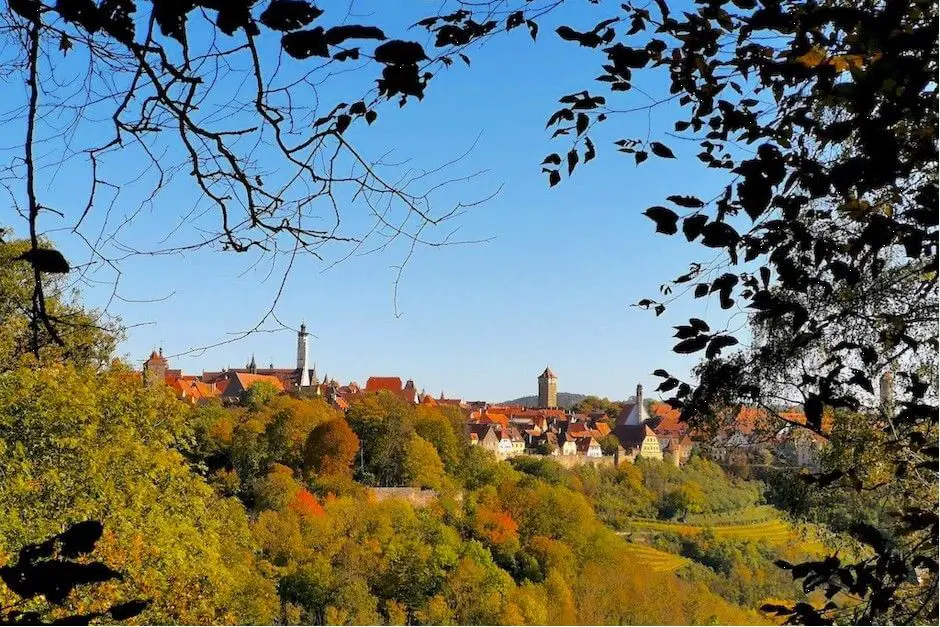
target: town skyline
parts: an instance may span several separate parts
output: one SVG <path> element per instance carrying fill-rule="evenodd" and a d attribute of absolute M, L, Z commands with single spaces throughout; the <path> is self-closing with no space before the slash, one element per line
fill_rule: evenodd
<path fill-rule="evenodd" d="M 470 68 L 459 64 L 439 74 L 423 100 L 412 107 L 388 107 L 364 137 L 375 154 L 405 159 L 414 170 L 429 171 L 462 157 L 440 177 L 473 177 L 465 183 L 442 188 L 434 200 L 439 208 L 486 199 L 425 235 L 470 243 L 411 249 L 405 237 L 367 255 L 352 255 L 344 245 L 317 247 L 322 261 L 308 254 L 270 258 L 257 249 L 241 254 L 220 253 L 218 245 L 181 254 L 130 257 L 122 263 L 116 299 L 110 266 L 94 264 L 80 283 L 84 303 L 104 308 L 131 327 L 118 352 L 136 361 L 162 345 L 169 356 L 221 342 L 254 327 L 276 300 L 275 315 L 263 328 L 279 328 L 277 319 L 294 328 L 276 333 L 258 333 L 230 344 L 174 359 L 187 371 L 242 365 L 252 352 L 265 364 L 291 354 L 292 334 L 303 319 L 313 335 L 311 354 L 321 367 L 361 380 L 370 370 L 406 372 L 434 387 L 458 385 L 461 395 L 512 398 L 529 389 L 530 367 L 556 367 L 566 390 L 620 397 L 636 379 L 655 390 L 654 369 L 686 374 L 696 359 L 674 354 L 670 327 L 697 316 L 720 322 L 727 313 L 699 302 L 677 301 L 661 318 L 632 306 L 641 299 L 657 297 L 661 283 L 687 271 L 697 251 L 657 232 L 643 211 L 674 191 L 674 180 L 683 180 L 682 193 L 711 197 L 723 178 L 694 159 L 693 147 L 674 147 L 683 159 L 646 161 L 642 166 L 603 154 L 564 184 L 548 188 L 538 165 L 554 144 L 544 131 L 545 119 L 560 95 L 582 88 L 591 51 L 574 49 L 552 35 L 533 45 L 529 38 L 502 38 L 474 52 Z M 128 181 L 115 201 L 114 221 L 134 213 L 135 219 L 116 237 L 122 249 L 148 250 L 156 239 L 169 238 L 160 248 L 192 243 L 173 227 L 195 211 L 193 227 L 210 228 L 212 215 L 182 182 L 163 189 L 157 206 L 143 205 L 142 184 Z M 86 185 L 81 168 L 63 170 L 45 202 L 56 207 L 72 206 L 71 190 Z M 371 212 L 342 197 L 344 227 L 359 235 L 372 227 Z M 69 260 L 89 257 L 86 243 L 61 229 L 54 240 Z M 526 68 L 542 64 L 554 67 L 554 81 L 542 81 Z M 326 101 L 350 88 L 344 78 L 319 92 Z M 653 92 L 661 88 L 658 78 L 637 76 L 636 87 Z M 515 106 L 507 107 L 502 100 L 472 97 L 494 87 Z M 595 139 L 599 145 L 618 139 L 614 129 L 599 128 Z M 394 18 L 409 26 L 422 16 L 417 10 Z M 654 121 L 665 119 L 677 109 L 667 106 L 652 113 Z M 103 226 L 104 212 L 89 215 L 88 228 Z M 347 132 L 352 142 L 367 131 L 353 126 Z M 508 56 L 518 59 L 510 68 L 504 61 Z M 280 290 L 289 261 L 291 270 Z"/>
<path fill-rule="evenodd" d="M 621 396 L 602 395 L 591 391 L 574 391 L 558 387 L 559 378 L 550 364 L 538 371 L 531 388 L 513 397 L 467 396 L 460 394 L 455 385 L 442 387 L 438 390 L 427 387 L 417 379 L 401 372 L 369 372 L 358 378 L 345 376 L 341 373 L 335 373 L 319 365 L 309 355 L 309 344 L 305 341 L 301 349 L 301 338 L 309 337 L 305 323 L 301 323 L 297 338 L 296 364 L 290 364 L 285 361 L 263 360 L 253 353 L 248 356 L 243 364 L 229 364 L 195 370 L 182 367 L 174 360 L 175 356 L 166 354 L 162 346 L 153 347 L 145 357 L 127 359 L 135 369 L 145 368 L 149 361 L 158 358 L 167 362 L 165 368 L 188 377 L 200 377 L 206 374 L 214 374 L 232 371 L 249 372 L 271 370 L 286 372 L 295 370 L 307 376 L 300 385 L 305 386 L 315 383 L 326 383 L 331 380 L 343 385 L 352 384 L 363 385 L 371 378 L 396 378 L 413 383 L 422 396 L 458 398 L 466 402 L 483 402 L 497 405 L 530 396 L 539 399 L 538 407 L 555 407 L 555 402 L 545 404 L 543 394 L 549 395 L 552 400 L 563 394 L 571 394 L 604 398 L 614 402 L 624 402 L 636 397 L 634 392 L 625 393 Z M 550 393 L 542 388 L 542 380 L 547 372 L 555 382 Z"/>
<path fill-rule="evenodd" d="M 331 368 L 327 360 L 316 360 L 314 344 L 310 342 L 307 349 L 307 362 L 309 369 L 321 382 L 325 382 L 327 377 L 342 384 L 354 383 L 362 385 L 371 377 L 399 377 L 402 381 L 413 380 L 419 390 L 433 397 L 443 394 L 448 397 L 460 398 L 466 401 L 484 401 L 490 403 L 502 403 L 529 396 L 538 397 L 540 392 L 538 381 L 544 370 L 561 371 L 550 362 L 538 368 L 531 367 L 523 373 L 513 373 L 513 381 L 520 381 L 520 388 L 510 395 L 487 393 L 474 395 L 462 393 L 459 382 L 446 382 L 436 385 L 426 384 L 423 379 L 403 369 L 395 370 L 384 370 L 371 368 L 366 364 L 358 367 L 353 376 L 338 369 Z M 240 361 L 220 364 L 207 357 L 194 360 L 169 353 L 162 345 L 155 345 L 142 355 L 125 355 L 125 359 L 137 370 L 155 353 L 168 360 L 172 369 L 180 371 L 184 374 L 197 376 L 209 372 L 248 369 L 252 363 L 259 369 L 292 369 L 297 365 L 281 353 L 273 358 L 265 358 L 259 353 L 249 353 Z M 618 393 L 604 394 L 592 389 L 574 389 L 566 383 L 565 377 L 558 376 L 557 394 L 573 394 L 605 398 L 617 402 L 627 401 L 634 396 L 635 385 L 639 384 L 648 390 L 648 397 L 660 400 L 655 390 L 656 380 L 651 373 L 642 374 L 624 382 L 624 389 Z M 285 329 L 276 336 L 280 337 L 289 333 L 291 329 Z M 574 380 L 579 381 L 584 379 L 575 375 Z M 300 327 L 306 327 L 306 323 L 302 322 Z M 195 361 L 197 367 L 190 365 Z"/>

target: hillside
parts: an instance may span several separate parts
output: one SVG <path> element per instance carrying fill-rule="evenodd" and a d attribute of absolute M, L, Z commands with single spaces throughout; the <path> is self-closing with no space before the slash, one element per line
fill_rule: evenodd
<path fill-rule="evenodd" d="M 576 393 L 558 392 L 557 397 L 559 407 L 567 409 L 580 402 L 589 395 Z M 538 395 L 530 395 L 503 402 L 502 404 L 513 405 L 522 405 L 526 407 L 538 407 Z"/>

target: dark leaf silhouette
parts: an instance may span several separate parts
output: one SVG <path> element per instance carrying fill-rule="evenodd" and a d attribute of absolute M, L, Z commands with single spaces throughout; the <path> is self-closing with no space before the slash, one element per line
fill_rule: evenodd
<path fill-rule="evenodd" d="M 656 223 L 656 231 L 662 233 L 670 235 L 677 232 L 677 227 L 678 215 L 670 209 L 660 206 L 655 206 L 647 209 L 644 214 Z"/>
<path fill-rule="evenodd" d="M 668 200 L 682 207 L 691 208 L 699 208 L 704 206 L 704 202 L 693 196 L 672 195 L 667 197 Z"/>
<path fill-rule="evenodd" d="M 279 31 L 288 31 L 305 27 L 324 12 L 305 0 L 272 0 L 266 9 L 261 14 L 259 19 L 266 27 Z"/>
<path fill-rule="evenodd" d="M 682 230 L 688 241 L 693 241 L 700 235 L 708 219 L 706 215 L 698 214 L 684 218 Z"/>
<path fill-rule="evenodd" d="M 113 606 L 110 608 L 109 613 L 114 620 L 124 621 L 139 615 L 149 606 L 150 602 L 145 600 L 135 600 Z"/>
<path fill-rule="evenodd" d="M 374 54 L 375 60 L 381 63 L 396 65 L 415 65 L 420 62 L 428 59 L 422 46 L 418 43 L 399 40 L 391 40 L 382 44 L 375 49 Z"/>
<path fill-rule="evenodd" d="M 54 249 L 38 248 L 36 249 L 30 249 L 17 258 L 26 261 L 30 263 L 41 272 L 48 273 L 57 273 L 61 274 L 68 273 L 71 268 L 62 253 Z"/>
<path fill-rule="evenodd" d="M 329 28 L 324 34 L 324 40 L 329 45 L 337 45 L 349 39 L 371 39 L 384 40 L 386 37 L 382 30 L 376 27 L 371 26 L 351 25 L 344 25 Z"/>
<path fill-rule="evenodd" d="M 281 42 L 284 50 L 291 56 L 297 59 L 305 59 L 312 56 L 329 57 L 330 54 L 325 35 L 325 30 L 321 27 L 317 27 L 313 29 L 291 32 L 284 35 Z"/>
<path fill-rule="evenodd" d="M 74 524 L 64 532 L 57 537 L 61 545 L 60 552 L 64 557 L 73 558 L 92 552 L 97 542 L 100 538 L 103 532 L 103 525 L 98 521 L 91 520 Z"/>
<path fill-rule="evenodd" d="M 650 145 L 650 149 L 654 155 L 664 158 L 675 158 L 675 156 L 671 149 L 659 142 L 652 142 Z"/>
<path fill-rule="evenodd" d="M 70 559 L 92 553 L 103 532 L 102 523 L 95 521 L 85 521 L 73 525 L 62 533 L 38 544 L 25 546 L 20 550 L 16 561 L 0 567 L 0 578 L 13 593 L 25 600 L 40 596 L 53 605 L 62 605 L 71 592 L 78 587 L 122 579 L 122 574 L 100 562 L 77 563 Z M 148 601 L 137 600 L 115 605 L 106 611 L 60 617 L 47 624 L 85 624 L 108 615 L 114 620 L 122 621 L 138 616 L 149 605 Z M 43 616 L 37 612 L 21 612 L 14 610 L 6 614 L 0 613 L 0 624 L 44 624 Z"/>
<path fill-rule="evenodd" d="M 693 353 L 701 350 L 705 348 L 708 342 L 709 338 L 707 335 L 697 335 L 699 336 L 684 340 L 676 344 L 673 348 L 674 352 L 685 354 Z"/>

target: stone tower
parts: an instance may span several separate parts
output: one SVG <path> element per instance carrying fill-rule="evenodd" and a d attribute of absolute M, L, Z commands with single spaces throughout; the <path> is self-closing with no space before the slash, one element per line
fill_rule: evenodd
<path fill-rule="evenodd" d="M 891 416 L 894 412 L 894 378 L 892 370 L 889 369 L 882 374 L 879 383 L 879 390 L 880 404 L 881 410 L 886 414 Z"/>
<path fill-rule="evenodd" d="M 144 362 L 142 376 L 144 385 L 149 387 L 160 384 L 164 384 L 168 367 L 168 362 L 163 356 L 161 347 L 158 352 L 153 350 L 148 360 Z"/>
<path fill-rule="evenodd" d="M 306 387 L 310 385 L 310 380 L 308 364 L 308 340 L 309 334 L 306 330 L 305 324 L 302 323 L 298 332 L 297 341 L 297 368 L 299 371 L 299 386 Z"/>
<path fill-rule="evenodd" d="M 553 408 L 557 407 L 557 376 L 547 367 L 538 378 L 538 406 L 541 408 Z"/>

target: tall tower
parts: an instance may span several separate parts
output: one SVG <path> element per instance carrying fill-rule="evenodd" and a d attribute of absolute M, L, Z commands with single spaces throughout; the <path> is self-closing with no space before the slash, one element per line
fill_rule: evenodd
<path fill-rule="evenodd" d="M 894 378 L 892 370 L 890 369 L 884 372 L 879 381 L 879 387 L 880 405 L 883 412 L 888 415 L 894 414 Z"/>
<path fill-rule="evenodd" d="M 540 408 L 553 408 L 557 407 L 557 376 L 547 367 L 538 378 L 538 404 Z"/>
<path fill-rule="evenodd" d="M 306 387 L 310 385 L 310 379 L 308 365 L 308 340 L 309 334 L 306 330 L 305 324 L 302 323 L 298 332 L 297 347 L 297 368 L 300 372 L 299 382 L 299 386 Z"/>
<path fill-rule="evenodd" d="M 168 362 L 163 356 L 161 347 L 159 352 L 153 351 L 148 360 L 144 362 L 142 376 L 143 382 L 147 387 L 165 383 L 166 374 L 168 367 Z"/>

